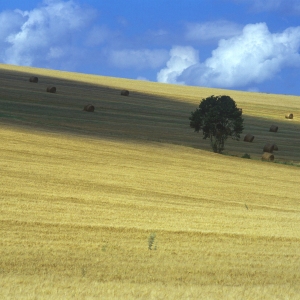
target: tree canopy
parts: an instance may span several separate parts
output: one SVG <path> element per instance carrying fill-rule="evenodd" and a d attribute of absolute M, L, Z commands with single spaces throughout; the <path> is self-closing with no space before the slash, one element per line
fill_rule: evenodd
<path fill-rule="evenodd" d="M 242 132 L 244 128 L 243 125 L 242 110 L 238 108 L 234 100 L 230 97 L 225 95 L 221 96 L 215 96 L 213 95 L 204 99 L 200 102 L 199 107 L 195 111 L 191 113 L 190 119 L 190 127 L 193 128 L 197 132 L 202 131 L 204 140 L 205 139 L 209 138 L 210 140 L 213 151 L 220 154 L 224 149 L 224 144 L 228 137 L 230 137 L 235 140 L 239 140 Z"/>

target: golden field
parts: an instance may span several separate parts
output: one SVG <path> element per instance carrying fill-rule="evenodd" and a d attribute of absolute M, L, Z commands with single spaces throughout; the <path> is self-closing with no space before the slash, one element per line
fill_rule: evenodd
<path fill-rule="evenodd" d="M 0 177 L 1 222 L 0 245 L 0 299 L 300 299 L 300 187 L 299 183 L 300 145 L 300 97 L 181 86 L 5 65 L 0 65 Z M 213 95 L 230 95 L 243 110 L 245 130 L 255 136 L 253 143 L 227 140 L 224 155 L 212 153 L 209 143 L 189 128 L 189 115 L 199 104 L 201 99 Z M 261 162 L 262 148 L 266 142 L 275 142 L 280 150 L 275 153 L 275 163 Z M 83 106 L 90 103 L 96 106 L 95 113 L 83 112 Z M 48 85 L 56 86 L 57 94 L 45 93 Z M 129 97 L 120 96 L 120 91 L 123 87 L 131 91 Z M 279 126 L 277 134 L 267 131 L 272 124 Z M 33 75 L 39 77 L 39 83 L 29 83 L 28 78 Z M 288 120 L 283 117 L 289 112 L 294 112 L 294 120 Z M 241 159 L 244 153 L 250 154 L 252 159 Z M 153 246 L 148 238 L 155 235 Z"/>

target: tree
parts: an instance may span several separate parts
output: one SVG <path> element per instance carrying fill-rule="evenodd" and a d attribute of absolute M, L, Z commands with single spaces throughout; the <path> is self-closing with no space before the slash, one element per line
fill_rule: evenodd
<path fill-rule="evenodd" d="M 194 129 L 196 132 L 203 131 L 203 139 L 209 138 L 210 140 L 213 151 L 220 154 L 224 149 L 224 144 L 229 136 L 235 140 L 239 140 L 243 129 L 242 109 L 237 108 L 235 101 L 230 97 L 225 95 L 221 96 L 215 96 L 213 95 L 201 101 L 198 109 L 191 113 L 190 119 L 190 127 Z"/>

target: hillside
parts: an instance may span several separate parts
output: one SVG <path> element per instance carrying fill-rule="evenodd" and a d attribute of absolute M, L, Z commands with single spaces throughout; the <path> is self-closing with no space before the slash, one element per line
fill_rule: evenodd
<path fill-rule="evenodd" d="M 295 300 L 300 293 L 300 235 L 299 170 L 300 154 L 300 97 L 168 85 L 155 83 L 39 69 L 0 65 L 0 122 L 1 230 L 0 295 L 2 299 L 31 299 L 35 297 L 46 299 L 98 299 L 102 297 L 108 299 L 200 299 L 219 299 L 225 296 L 230 299 L 275 299 L 284 296 Z M 189 128 L 189 114 L 199 105 L 200 99 L 212 95 L 229 94 L 243 110 L 246 131 L 256 136 L 253 143 L 230 141 L 225 145 L 227 156 L 212 153 L 208 142 Z M 274 154 L 276 163 L 260 161 L 264 144 L 269 141 L 275 142 L 280 150 Z M 95 106 L 95 113 L 83 112 L 83 106 L 90 103 Z M 57 94 L 46 93 L 46 87 L 52 85 L 57 88 Z M 130 91 L 129 97 L 120 96 L 120 91 L 123 87 Z M 279 127 L 277 134 L 268 131 L 272 123 Z M 31 83 L 27 80 L 33 75 L 39 77 L 39 83 Z M 293 112 L 295 117 L 290 121 L 283 117 L 288 112 Z M 250 154 L 252 159 L 241 159 L 244 153 Z"/>

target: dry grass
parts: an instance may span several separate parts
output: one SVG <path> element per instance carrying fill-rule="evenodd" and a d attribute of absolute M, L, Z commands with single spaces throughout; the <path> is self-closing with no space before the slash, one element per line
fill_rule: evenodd
<path fill-rule="evenodd" d="M 282 118 L 281 106 L 296 113 L 298 97 L 265 95 L 250 93 L 232 92 L 237 102 L 241 101 L 247 129 L 255 135 L 254 143 L 229 142 L 226 149 L 232 153 L 250 153 L 255 159 L 248 160 L 211 153 L 208 145 L 188 127 L 188 115 L 202 97 L 221 92 L 214 90 L 163 85 L 126 80 L 97 77 L 34 69 L 39 78 L 39 85 L 29 85 L 28 78 L 29 69 L 1 65 L 0 76 L 7 78 L 1 89 L 0 100 L 1 127 L 0 132 L 0 186 L 1 192 L 0 237 L 0 298 L 5 299 L 100 299 L 176 299 L 275 299 L 279 298 L 298 299 L 300 276 L 299 168 L 260 161 L 264 141 L 275 136 L 268 132 L 268 121 L 280 124 L 280 131 L 276 135 L 276 143 L 280 148 L 276 157 L 299 163 L 299 141 L 293 136 L 300 126 L 298 118 L 280 123 Z M 92 114 L 82 114 L 82 99 L 103 108 Z M 55 96 L 44 92 L 43 84 L 47 85 L 51 80 L 60 91 Z M 148 238 L 152 233 L 156 233 L 155 244 L 156 250 L 148 250 Z M 131 93 L 125 102 L 119 91 L 121 86 L 129 87 Z M 264 102 L 264 96 L 273 97 L 271 101 Z M 267 115 L 263 115 L 262 106 L 266 106 Z M 251 115 L 252 109 L 262 115 Z"/>

